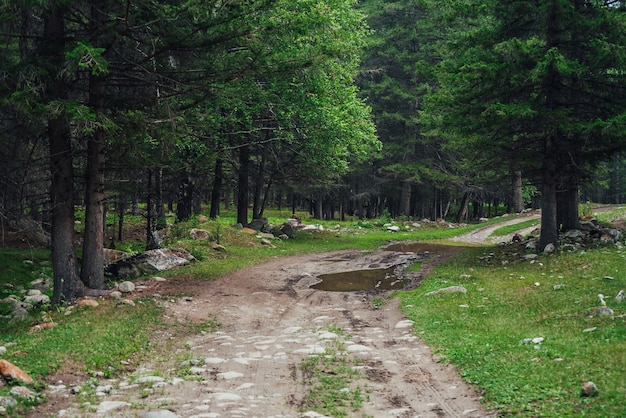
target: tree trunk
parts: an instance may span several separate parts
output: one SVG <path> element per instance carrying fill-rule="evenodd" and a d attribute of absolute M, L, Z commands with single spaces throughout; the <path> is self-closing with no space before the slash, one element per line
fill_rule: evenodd
<path fill-rule="evenodd" d="M 216 219 L 219 214 L 220 201 L 223 178 L 223 161 L 220 157 L 216 159 L 214 174 L 214 180 L 211 194 L 210 213 L 210 219 Z"/>
<path fill-rule="evenodd" d="M 106 139 L 105 132 L 99 127 L 87 141 L 87 163 L 85 171 L 85 193 L 86 202 L 85 227 L 83 245 L 83 253 L 81 267 L 81 280 L 88 287 L 94 289 L 105 289 L 104 270 L 104 239 L 105 217 L 104 205 L 105 197 L 104 191 L 105 176 L 104 172 Z M 98 75 L 91 72 L 89 78 L 89 105 L 94 111 L 97 116 L 104 113 L 104 98 L 106 91 L 106 80 L 104 75 Z M 106 6 L 102 4 L 92 6 L 91 10 L 92 28 L 93 32 L 100 31 L 106 20 Z"/>
<path fill-rule="evenodd" d="M 159 168 L 156 172 L 155 184 L 156 194 L 155 198 L 156 214 L 156 225 L 157 229 L 165 228 L 167 223 L 166 219 L 163 192 L 163 169 Z"/>
<path fill-rule="evenodd" d="M 410 216 L 411 212 L 411 201 L 412 187 L 410 182 L 406 181 L 402 184 L 399 212 L 400 215 Z"/>
<path fill-rule="evenodd" d="M 571 176 L 562 189 L 557 192 L 557 224 L 560 231 L 564 232 L 570 230 L 579 228 L 579 194 L 578 181 L 575 176 Z"/>
<path fill-rule="evenodd" d="M 74 234 L 74 198 L 71 136 L 70 125 L 65 110 L 48 116 L 48 133 L 50 157 L 51 183 L 50 195 L 51 201 L 51 226 L 52 260 L 54 287 L 52 303 L 57 304 L 63 301 L 72 301 L 83 295 L 84 287 L 79 277 L 77 269 L 77 261 L 73 242 Z M 50 67 L 47 94 L 48 101 L 68 99 L 67 89 L 61 77 L 64 60 L 65 40 L 65 34 L 63 10 L 59 7 L 53 7 L 44 14 L 44 40 L 49 56 Z"/>
<path fill-rule="evenodd" d="M 253 206 L 252 215 L 253 219 L 260 219 L 262 215 L 261 213 L 263 188 L 264 184 L 265 176 L 265 151 L 263 151 L 261 157 L 260 155 L 260 160 L 254 186 Z"/>
<path fill-rule="evenodd" d="M 193 198 L 194 186 L 193 182 L 188 173 L 184 173 L 179 189 L 179 193 L 177 207 L 176 212 L 178 221 L 185 221 L 191 218 L 193 204 L 192 200 Z"/>
<path fill-rule="evenodd" d="M 323 215 L 322 209 L 323 207 L 323 198 L 321 194 L 322 193 L 319 193 L 314 201 L 314 205 L 313 207 L 314 211 L 313 214 L 313 218 L 321 220 Z"/>
<path fill-rule="evenodd" d="M 520 213 L 524 210 L 523 189 L 523 183 L 522 172 L 519 170 L 515 170 L 512 174 L 513 199 L 513 209 L 515 213 Z"/>
<path fill-rule="evenodd" d="M 85 174 L 86 188 L 86 203 L 85 228 L 83 246 L 83 254 L 81 268 L 81 279 L 86 286 L 93 289 L 104 289 L 105 285 L 104 276 L 104 255 L 103 251 L 104 245 L 104 168 L 105 140 L 103 131 L 97 131 L 88 142 L 87 157 L 87 165 Z"/>
<path fill-rule="evenodd" d="M 123 241 L 124 237 L 123 230 L 124 232 L 124 223 L 126 203 L 126 197 L 124 194 L 120 194 L 118 198 L 118 218 L 119 216 L 118 225 L 118 241 Z"/>
<path fill-rule="evenodd" d="M 547 245 L 551 243 L 556 246 L 558 245 L 557 203 L 556 190 L 557 192 L 556 181 L 549 165 L 543 168 L 541 207 L 541 232 L 538 250 L 543 251 Z"/>
<path fill-rule="evenodd" d="M 247 145 L 239 148 L 239 164 L 238 183 L 237 222 L 244 226 L 244 227 L 248 225 L 249 186 L 250 156 L 249 146 Z"/>
<path fill-rule="evenodd" d="M 467 220 L 469 205 L 469 201 L 471 197 L 471 193 L 469 192 L 465 192 L 463 196 L 459 210 L 457 213 L 455 221 L 456 223 L 460 223 L 465 220 Z"/>

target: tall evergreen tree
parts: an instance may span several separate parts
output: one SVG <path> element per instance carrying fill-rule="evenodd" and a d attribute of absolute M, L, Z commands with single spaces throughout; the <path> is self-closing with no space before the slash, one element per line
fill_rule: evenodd
<path fill-rule="evenodd" d="M 430 96 L 428 109 L 424 116 L 436 129 L 437 134 L 444 135 L 470 156 L 478 157 L 492 166 L 500 162 L 514 170 L 522 169 L 531 175 L 540 187 L 542 195 L 542 213 L 540 250 L 550 243 L 557 245 L 559 227 L 569 228 L 577 226 L 578 186 L 590 168 L 626 146 L 624 139 L 626 116 L 626 35 L 623 10 L 607 3 L 583 0 L 517 1 L 479 1 L 432 3 L 432 10 L 444 10 L 440 16 L 455 24 L 448 34 L 444 58 L 439 69 L 441 88 Z"/>

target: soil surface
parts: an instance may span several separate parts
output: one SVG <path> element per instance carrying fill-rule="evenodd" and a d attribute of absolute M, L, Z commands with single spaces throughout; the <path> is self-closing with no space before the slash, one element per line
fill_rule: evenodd
<path fill-rule="evenodd" d="M 154 361 L 140 365 L 126 379 L 116 380 L 99 379 L 101 393 L 89 404 L 79 405 L 79 398 L 72 393 L 70 377 L 56 376 L 46 392 L 49 401 L 29 416 L 114 417 L 319 417 L 306 396 L 311 388 L 301 366 L 304 361 L 329 349 L 336 355 L 352 359 L 359 374 L 344 392 L 362 392 L 364 401 L 359 410 L 344 409 L 349 417 L 474 417 L 495 416 L 494 412 L 484 410 L 474 389 L 463 382 L 455 368 L 436 361 L 429 348 L 414 334 L 411 321 L 407 320 L 398 308 L 398 300 L 389 298 L 389 291 L 332 292 L 310 289 L 320 274 L 375 268 L 402 268 L 416 261 L 421 261 L 421 271 L 410 273 L 413 287 L 437 264 L 462 251 L 463 247 L 426 245 L 409 252 L 379 250 L 367 252 L 353 250 L 276 258 L 265 263 L 234 272 L 215 281 L 201 283 L 172 278 L 166 281 L 146 280 L 144 294 L 191 295 L 160 299 L 166 308 L 166 314 L 172 321 L 200 323 L 216 321 L 223 325 L 215 332 L 200 332 L 185 341 L 171 341 L 171 352 L 164 356 L 155 354 Z M 164 415 L 145 415 L 150 410 Z"/>

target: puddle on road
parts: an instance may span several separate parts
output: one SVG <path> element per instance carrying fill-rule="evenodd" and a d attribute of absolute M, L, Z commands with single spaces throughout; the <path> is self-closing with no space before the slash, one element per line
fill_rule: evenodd
<path fill-rule="evenodd" d="M 398 278 L 394 273 L 394 268 L 388 268 L 384 269 L 378 269 L 360 270 L 320 275 L 317 277 L 323 281 L 309 287 L 315 289 L 329 291 L 349 291 L 372 290 L 376 289 L 385 290 L 393 290 L 402 289 L 410 280 Z"/>

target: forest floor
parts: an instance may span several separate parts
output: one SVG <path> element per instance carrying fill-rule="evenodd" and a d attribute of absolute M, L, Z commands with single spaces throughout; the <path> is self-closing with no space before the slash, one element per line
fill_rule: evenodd
<path fill-rule="evenodd" d="M 494 416 L 496 412 L 484 410 L 480 402 L 480 394 L 463 382 L 456 369 L 440 362 L 413 331 L 411 324 L 398 308 L 398 300 L 384 291 L 331 292 L 309 288 L 321 274 L 392 266 L 407 262 L 407 253 L 387 251 L 345 251 L 278 257 L 265 263 L 240 270 L 208 283 L 171 277 L 165 283 L 146 279 L 143 295 L 188 295 L 161 299 L 168 319 L 174 322 L 192 322 L 199 326 L 212 320 L 222 324 L 216 332 L 199 332 L 182 341 L 167 332 L 157 337 L 169 347 L 166 352 L 156 352 L 147 363 L 136 366 L 132 374 L 122 379 L 99 379 L 98 383 L 104 390 L 87 404 L 70 390 L 77 376 L 62 372 L 51 378 L 47 401 L 28 416 L 105 417 L 163 416 L 168 417 L 324 417 L 313 410 L 322 400 L 310 396 L 324 392 L 312 380 L 312 370 L 302 366 L 310 363 L 311 355 L 324 353 L 329 360 L 346 361 L 359 372 L 346 387 L 338 389 L 346 398 L 363 399 L 356 412 L 349 407 L 342 409 L 348 417 L 477 417 Z M 433 267 L 461 251 L 463 247 L 430 245 L 419 255 L 422 269 L 413 273 L 415 286 Z M 483 243 L 500 223 L 473 232 L 457 239 L 469 243 Z M 322 373 L 332 376 L 338 372 L 331 365 L 318 366 Z M 144 415 L 149 410 L 163 415 Z"/>

